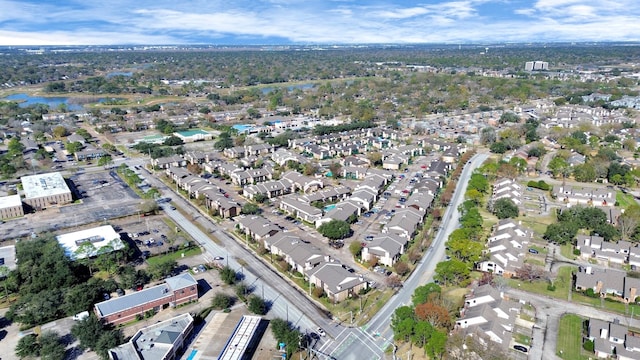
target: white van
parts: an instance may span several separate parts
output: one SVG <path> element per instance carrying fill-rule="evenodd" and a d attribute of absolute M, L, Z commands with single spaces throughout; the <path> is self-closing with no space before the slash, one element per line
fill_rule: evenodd
<path fill-rule="evenodd" d="M 73 316 L 73 320 L 76 321 L 80 321 L 90 316 L 88 311 L 84 311 L 84 312 L 79 313 Z"/>

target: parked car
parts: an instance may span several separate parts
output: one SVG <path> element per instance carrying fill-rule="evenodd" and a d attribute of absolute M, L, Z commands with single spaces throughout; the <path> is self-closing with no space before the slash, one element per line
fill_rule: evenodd
<path fill-rule="evenodd" d="M 539 254 L 539 251 L 535 249 L 532 248 L 531 247 L 528 251 L 533 254 Z"/>
<path fill-rule="evenodd" d="M 325 331 L 321 328 L 318 328 L 317 331 L 318 335 L 322 336 L 326 336 L 326 335 Z"/>
<path fill-rule="evenodd" d="M 527 353 L 528 352 L 528 348 L 524 346 L 520 345 L 514 345 L 514 349 L 520 351 L 524 353 Z"/>
<path fill-rule="evenodd" d="M 122 289 L 118 288 L 117 290 L 116 288 L 116 294 L 119 296 L 123 296 L 125 293 Z"/>

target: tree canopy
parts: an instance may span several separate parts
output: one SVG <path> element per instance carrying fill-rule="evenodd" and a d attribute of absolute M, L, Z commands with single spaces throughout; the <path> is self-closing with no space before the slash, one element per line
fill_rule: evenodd
<path fill-rule="evenodd" d="M 346 221 L 338 220 L 332 220 L 323 224 L 318 228 L 318 232 L 324 236 L 330 239 L 334 240 L 343 239 L 351 235 L 351 230 L 350 225 Z"/>

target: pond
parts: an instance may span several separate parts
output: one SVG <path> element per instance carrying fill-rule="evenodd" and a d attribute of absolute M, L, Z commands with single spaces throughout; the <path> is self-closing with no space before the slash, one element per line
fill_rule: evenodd
<path fill-rule="evenodd" d="M 310 89 L 314 87 L 314 83 L 304 83 L 306 84 L 292 85 L 285 88 L 289 91 L 291 91 L 295 89 L 305 90 Z M 277 89 L 279 89 L 282 87 L 266 87 L 261 89 L 261 90 L 263 94 L 267 94 Z"/>

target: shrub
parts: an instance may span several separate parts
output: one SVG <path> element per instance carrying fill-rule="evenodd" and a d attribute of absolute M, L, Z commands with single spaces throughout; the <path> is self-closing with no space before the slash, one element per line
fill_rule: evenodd
<path fill-rule="evenodd" d="M 583 345 L 584 350 L 588 351 L 589 352 L 594 352 L 594 343 L 592 340 L 588 340 L 584 342 Z"/>

